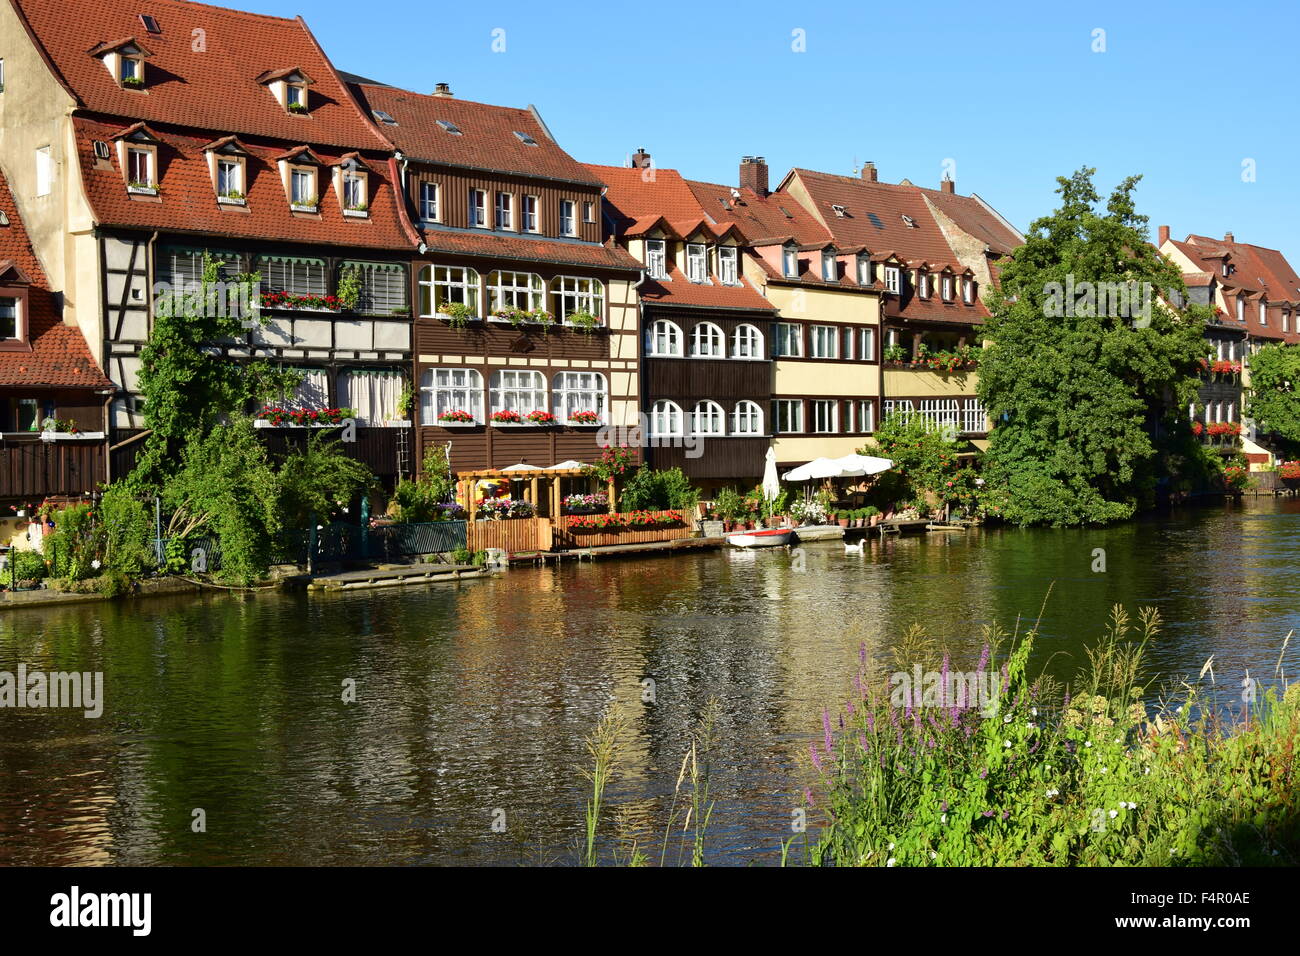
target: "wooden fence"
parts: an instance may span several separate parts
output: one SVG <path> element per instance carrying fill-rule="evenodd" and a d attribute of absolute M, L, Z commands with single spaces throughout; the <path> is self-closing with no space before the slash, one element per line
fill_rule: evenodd
<path fill-rule="evenodd" d="M 679 522 L 671 524 L 648 526 L 627 526 L 593 529 L 574 528 L 569 525 L 575 516 L 564 515 L 556 519 L 554 538 L 557 548 L 564 550 L 578 548 L 647 543 L 690 537 L 693 532 L 690 525 Z"/>
<path fill-rule="evenodd" d="M 545 518 L 509 518 L 498 520 L 477 520 L 468 522 L 468 548 L 472 551 L 494 548 L 504 550 L 509 554 L 530 551 L 550 551 L 553 545 L 552 520 Z"/>
<path fill-rule="evenodd" d="M 47 495 L 79 496 L 96 490 L 99 484 L 106 480 L 106 442 L 102 439 L 63 439 L 45 443 L 34 435 L 6 436 L 0 443 L 0 498 L 26 497 L 37 503 Z"/>

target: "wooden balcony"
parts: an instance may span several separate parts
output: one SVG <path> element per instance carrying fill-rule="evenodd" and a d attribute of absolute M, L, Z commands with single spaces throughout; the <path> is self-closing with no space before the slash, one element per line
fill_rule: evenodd
<path fill-rule="evenodd" d="M 107 442 L 104 437 L 82 437 L 61 433 L 56 440 L 42 440 L 40 433 L 4 433 L 0 438 L 0 499 L 20 498 L 36 502 L 50 495 L 78 496 L 95 491 L 106 478 Z"/>

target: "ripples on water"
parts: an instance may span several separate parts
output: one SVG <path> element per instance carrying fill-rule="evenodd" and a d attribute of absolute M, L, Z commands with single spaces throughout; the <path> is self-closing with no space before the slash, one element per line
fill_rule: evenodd
<path fill-rule="evenodd" d="M 910 623 L 918 622 L 962 664 L 979 656 L 982 626 L 1035 618 L 1051 583 L 1037 655 L 1063 678 L 1072 674 L 1115 603 L 1158 606 L 1166 626 L 1148 659 L 1166 680 L 1194 679 L 1209 655 L 1229 699 L 1247 670 L 1269 683 L 1284 636 L 1300 621 L 1300 502 L 1264 500 L 1226 509 L 1208 508 L 1097 531 L 997 531 L 872 541 L 865 556 L 845 555 L 838 542 L 807 545 L 807 571 L 795 572 L 786 553 L 716 553 L 517 570 L 492 581 L 321 598 L 300 594 L 228 595 L 6 612 L 0 619 L 0 669 L 104 670 L 106 694 L 104 717 L 89 721 L 76 712 L 0 710 L 0 864 L 346 864 L 572 862 L 582 828 L 584 737 L 612 700 L 631 715 L 625 770 L 610 788 L 607 844 L 639 845 L 656 860 L 689 730 L 711 697 L 720 701 L 707 854 L 711 863 L 773 862 L 805 780 L 807 742 L 819 732 L 821 709 L 847 694 L 861 643 L 882 657 Z M 1092 551 L 1106 549 L 1107 573 L 1091 573 Z M 190 829 L 195 807 L 206 811 L 206 834 Z M 357 704 L 340 699 L 347 679 L 356 680 Z M 655 705 L 641 703 L 646 677 L 654 679 Z M 496 810 L 504 810 L 507 833 L 492 832 Z M 1294 638 L 1286 666 L 1300 670 Z"/>

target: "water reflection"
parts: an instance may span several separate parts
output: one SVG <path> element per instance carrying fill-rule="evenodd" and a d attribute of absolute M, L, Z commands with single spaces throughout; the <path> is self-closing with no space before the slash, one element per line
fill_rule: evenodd
<path fill-rule="evenodd" d="M 819 727 L 821 708 L 847 693 L 861 644 L 884 659 L 907 626 L 918 621 L 961 662 L 978 656 L 983 626 L 1035 619 L 1051 582 L 1056 589 L 1043 614 L 1039 654 L 1063 678 L 1071 674 L 1114 603 L 1158 606 L 1167 628 L 1150 657 L 1168 678 L 1194 678 L 1209 655 L 1230 696 L 1245 673 L 1269 679 L 1285 634 L 1300 622 L 1300 502 L 1271 500 L 1100 530 L 972 533 L 870 541 L 865 555 L 846 555 L 838 542 L 806 545 L 802 572 L 787 552 L 712 553 L 519 570 L 489 582 L 323 599 L 296 595 L 210 597 L 10 612 L 0 618 L 0 669 L 104 670 L 105 716 L 90 722 L 77 713 L 0 710 L 0 864 L 571 862 L 581 831 L 583 736 L 612 701 L 630 716 L 625 772 L 610 789 L 609 840 L 641 847 L 656 860 L 689 732 L 711 698 L 719 701 L 709 861 L 774 860 L 803 782 L 807 742 Z M 1107 573 L 1090 571 L 1095 548 L 1106 550 Z M 206 812 L 206 833 L 191 829 L 196 807 Z M 345 681 L 355 681 L 357 702 L 343 702 Z M 1298 671 L 1294 640 L 1288 669 Z"/>

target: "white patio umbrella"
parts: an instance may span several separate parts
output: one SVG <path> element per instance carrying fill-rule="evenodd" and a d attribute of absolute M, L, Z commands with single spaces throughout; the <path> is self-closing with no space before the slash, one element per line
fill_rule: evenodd
<path fill-rule="evenodd" d="M 799 482 L 820 479 L 838 477 L 842 474 L 842 466 L 832 459 L 822 457 L 793 469 L 782 476 L 785 481 Z"/>
<path fill-rule="evenodd" d="M 832 460 L 842 468 L 839 477 L 858 477 L 877 474 L 888 470 L 894 466 L 892 460 L 877 457 L 851 454 L 841 458 Z"/>
<path fill-rule="evenodd" d="M 774 500 L 780 493 L 780 486 L 777 473 L 775 449 L 769 445 L 766 455 L 765 467 L 762 482 L 763 496 L 769 501 Z"/>
<path fill-rule="evenodd" d="M 545 470 L 557 471 L 566 470 L 573 470 L 582 469 L 588 467 L 586 464 L 575 460 L 566 460 L 549 467 Z"/>

